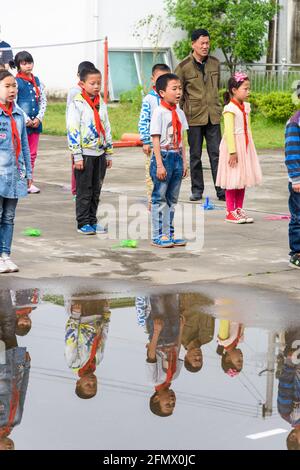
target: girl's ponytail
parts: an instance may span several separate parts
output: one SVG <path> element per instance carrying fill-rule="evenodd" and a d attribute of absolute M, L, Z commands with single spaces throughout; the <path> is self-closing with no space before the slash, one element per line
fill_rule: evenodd
<path fill-rule="evenodd" d="M 230 103 L 231 97 L 229 91 L 226 91 L 224 94 L 223 98 L 224 100 L 224 105 L 228 105 Z"/>
<path fill-rule="evenodd" d="M 10 60 L 12 61 L 9 61 L 9 66 L 11 69 L 15 69 L 16 67 L 15 61 L 14 60 Z"/>

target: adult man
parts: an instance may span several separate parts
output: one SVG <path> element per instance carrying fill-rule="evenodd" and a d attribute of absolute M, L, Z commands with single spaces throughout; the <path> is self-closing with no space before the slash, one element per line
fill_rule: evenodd
<path fill-rule="evenodd" d="M 190 199 L 192 201 L 197 201 L 201 200 L 204 189 L 204 184 L 202 164 L 201 160 L 203 141 L 205 137 L 210 162 L 213 179 L 215 184 L 218 169 L 219 149 L 221 138 L 220 122 L 222 111 L 218 92 L 220 79 L 220 62 L 214 57 L 209 55 L 210 43 L 210 37 L 208 31 L 202 29 L 194 30 L 191 36 L 193 52 L 178 65 L 175 72 L 181 78 L 183 89 L 183 96 L 180 104 L 186 115 L 189 125 L 188 138 L 190 149 L 191 188 L 192 192 Z M 216 192 L 219 200 L 225 200 L 225 196 L 224 191 L 220 188 L 216 187 Z"/>

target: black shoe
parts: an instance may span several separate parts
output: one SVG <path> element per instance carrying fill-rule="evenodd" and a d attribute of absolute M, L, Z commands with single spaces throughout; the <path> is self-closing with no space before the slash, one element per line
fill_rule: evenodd
<path fill-rule="evenodd" d="M 192 194 L 190 197 L 190 201 L 194 202 L 197 201 L 201 201 L 202 197 L 202 195 L 198 195 Z"/>
<path fill-rule="evenodd" d="M 220 201 L 226 201 L 226 199 L 225 194 L 220 194 L 222 195 L 218 195 L 219 202 Z"/>
<path fill-rule="evenodd" d="M 300 269 L 300 254 L 296 254 L 292 255 L 289 262 L 289 266 L 293 267 L 294 268 Z"/>

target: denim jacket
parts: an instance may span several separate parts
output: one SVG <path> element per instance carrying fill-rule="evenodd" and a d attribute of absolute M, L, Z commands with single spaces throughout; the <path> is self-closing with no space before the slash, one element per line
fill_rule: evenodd
<path fill-rule="evenodd" d="M 27 179 L 32 179 L 32 172 L 30 158 L 30 154 L 24 116 L 22 110 L 16 105 L 14 105 L 13 112 L 13 116 L 16 122 L 21 141 L 21 151 L 18 160 L 19 169 L 17 166 L 15 152 L 12 139 L 11 122 L 9 116 L 8 117 L 0 107 L 0 197 L 12 199 L 16 199 L 27 196 Z"/>
<path fill-rule="evenodd" d="M 14 385 L 19 393 L 19 402 L 13 423 L 11 423 L 12 428 L 20 423 L 22 418 L 24 404 L 29 380 L 30 360 L 26 352 L 26 348 L 22 347 L 18 347 L 6 351 L 6 364 L 0 364 L 0 429 L 8 425 L 9 423 L 9 415 L 12 404 L 13 393 Z"/>

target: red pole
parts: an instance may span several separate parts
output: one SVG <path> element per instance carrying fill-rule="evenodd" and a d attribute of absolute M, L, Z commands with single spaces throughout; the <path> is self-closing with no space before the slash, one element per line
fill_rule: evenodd
<path fill-rule="evenodd" d="M 109 72 L 108 55 L 108 39 L 109 38 L 105 37 L 104 44 L 104 101 L 107 105 L 108 101 L 108 76 Z"/>

